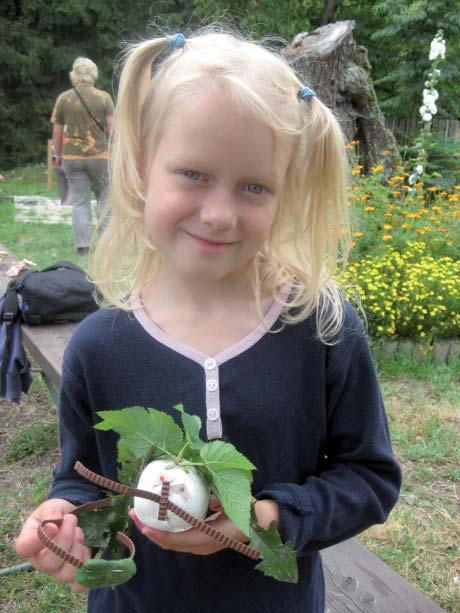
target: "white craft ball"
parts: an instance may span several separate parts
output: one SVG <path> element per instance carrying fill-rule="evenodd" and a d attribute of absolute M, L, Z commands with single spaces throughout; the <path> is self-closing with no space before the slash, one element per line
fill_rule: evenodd
<path fill-rule="evenodd" d="M 210 491 L 204 479 L 199 475 L 194 467 L 189 466 L 185 469 L 174 464 L 173 460 L 167 459 L 153 461 L 146 466 L 142 472 L 136 489 L 149 491 L 161 495 L 162 479 L 170 482 L 169 500 L 198 519 L 203 519 L 207 513 Z M 168 509 L 165 521 L 158 520 L 159 504 L 144 498 L 134 497 L 134 508 L 137 516 L 144 524 L 157 529 L 172 532 L 184 531 L 191 528 L 189 524 Z"/>

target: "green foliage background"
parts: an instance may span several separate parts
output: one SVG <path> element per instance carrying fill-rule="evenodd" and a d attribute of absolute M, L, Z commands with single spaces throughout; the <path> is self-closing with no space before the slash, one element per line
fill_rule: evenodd
<path fill-rule="evenodd" d="M 223 19 L 228 24 L 257 36 L 274 35 L 288 41 L 298 32 L 307 31 L 328 22 L 343 19 L 356 19 L 355 40 L 368 48 L 378 95 L 384 111 L 389 115 L 410 117 L 417 113 L 424 81 L 429 68 L 428 54 L 430 42 L 439 27 L 443 27 L 447 44 L 447 53 L 440 84 L 440 116 L 459 118 L 460 76 L 460 14 L 456 0 L 370 0 L 366 2 L 353 0 L 129 0 L 1 0 L 0 12 L 0 169 L 42 161 L 46 158 L 46 143 L 51 131 L 49 119 L 56 96 L 69 87 L 68 74 L 75 56 L 88 56 L 97 63 L 100 75 L 96 86 L 111 92 L 115 99 L 117 83 L 113 68 L 120 55 L 122 41 L 136 40 L 162 30 L 189 32 L 199 25 Z"/>

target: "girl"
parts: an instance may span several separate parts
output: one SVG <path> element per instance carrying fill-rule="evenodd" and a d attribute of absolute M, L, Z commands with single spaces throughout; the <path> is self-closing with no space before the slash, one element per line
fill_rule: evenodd
<path fill-rule="evenodd" d="M 75 460 L 110 478 L 116 478 L 116 436 L 93 428 L 99 411 L 136 405 L 161 409 L 178 419 L 173 406 L 180 402 L 202 419 L 204 439 L 226 438 L 257 466 L 253 487 L 257 520 L 265 528 L 273 521 L 298 552 L 299 583 L 286 585 L 254 571 L 254 563 L 194 529 L 179 533 L 160 532 L 142 524 L 131 510 L 138 571 L 134 578 L 117 588 L 92 590 L 87 603 L 89 612 L 225 613 L 232 611 L 321 613 L 326 605 L 319 550 L 351 537 L 377 522 L 384 522 L 398 495 L 401 474 L 392 454 L 384 408 L 368 345 L 359 318 L 333 283 L 341 240 L 347 242 L 344 141 L 335 117 L 282 59 L 261 46 L 226 34 L 209 32 L 186 40 L 180 35 L 145 41 L 130 50 L 121 77 L 111 171 L 112 217 L 95 253 L 95 275 L 100 287 L 115 308 L 103 308 L 80 324 L 67 349 L 63 367 L 60 410 L 62 458 L 48 500 L 30 515 L 17 541 L 17 552 L 44 571 L 80 590 L 74 579 L 75 570 L 42 546 L 36 534 L 39 520 L 63 516 L 61 528 L 47 523 L 47 530 L 57 543 L 84 561 L 90 555 L 74 516 L 66 514 L 75 506 L 102 497 L 98 487 L 78 477 L 73 468 Z M 214 521 L 217 528 L 244 542 L 247 538 L 223 515 Z"/>

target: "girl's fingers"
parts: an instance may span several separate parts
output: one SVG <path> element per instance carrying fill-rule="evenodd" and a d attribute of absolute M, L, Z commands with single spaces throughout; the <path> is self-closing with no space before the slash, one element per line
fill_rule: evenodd
<path fill-rule="evenodd" d="M 76 529 L 77 517 L 73 515 L 65 515 L 61 525 L 53 536 L 52 534 L 55 530 L 56 524 L 45 524 L 43 529 L 53 540 L 59 547 L 66 551 L 70 551 L 74 543 Z M 45 546 L 31 562 L 39 569 L 54 575 L 60 571 L 65 564 L 62 559 L 47 548 Z"/>
<path fill-rule="evenodd" d="M 61 581 L 73 584 L 75 575 L 78 569 L 74 566 L 68 563 L 64 563 L 60 569 L 52 575 L 56 578 Z M 71 547 L 67 550 L 72 556 L 79 560 L 83 562 L 88 558 L 88 549 L 81 540 L 75 538 L 74 542 Z"/>

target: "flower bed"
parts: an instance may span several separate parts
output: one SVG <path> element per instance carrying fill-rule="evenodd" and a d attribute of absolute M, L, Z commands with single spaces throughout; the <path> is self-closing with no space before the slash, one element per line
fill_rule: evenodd
<path fill-rule="evenodd" d="M 441 339 L 460 337 L 460 261 L 447 256 L 435 257 L 429 254 L 426 243 L 422 242 L 409 241 L 403 252 L 388 246 L 385 252 L 375 257 L 367 256 L 351 261 L 344 276 L 348 297 L 353 301 L 353 297 L 358 297 L 367 316 L 369 333 L 373 338 L 392 337 L 421 339 L 440 338 Z"/>

